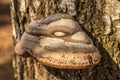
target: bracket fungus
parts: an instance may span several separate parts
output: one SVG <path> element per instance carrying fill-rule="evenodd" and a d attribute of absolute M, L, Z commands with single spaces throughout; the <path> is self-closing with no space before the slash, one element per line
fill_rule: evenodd
<path fill-rule="evenodd" d="M 94 46 L 93 42 L 89 36 L 84 32 L 78 22 L 74 21 L 72 17 L 69 15 L 60 13 L 56 13 L 49 16 L 44 19 L 43 18 L 40 22 L 36 21 L 31 22 L 22 36 L 21 40 L 18 42 L 15 48 L 15 52 L 20 55 L 23 56 L 26 54 L 27 54 L 35 58 L 36 60 L 44 65 L 45 65 L 56 68 L 65 69 L 85 69 L 94 66 L 100 62 L 101 56 L 99 50 Z"/>

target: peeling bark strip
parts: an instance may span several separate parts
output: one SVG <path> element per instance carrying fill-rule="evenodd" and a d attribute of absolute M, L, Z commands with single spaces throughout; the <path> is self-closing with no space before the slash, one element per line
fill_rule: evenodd
<path fill-rule="evenodd" d="M 73 0 L 61 0 L 60 7 L 63 11 L 64 12 L 69 12 L 67 13 L 73 16 L 77 15 L 76 7 L 75 2 L 77 1 Z"/>
<path fill-rule="evenodd" d="M 102 56 L 101 63 L 95 67 L 93 68 L 82 70 L 65 70 L 48 67 L 40 64 L 34 60 L 30 58 L 23 58 L 19 56 L 16 55 L 14 56 L 13 65 L 15 69 L 15 76 L 17 79 L 18 80 L 119 80 L 120 78 L 120 54 L 118 42 L 115 39 L 115 34 L 112 34 L 108 36 L 104 36 L 104 32 L 105 28 L 103 22 L 103 16 L 104 16 L 103 12 L 105 8 L 104 6 L 108 6 L 105 3 L 106 0 L 60 0 L 22 0 L 24 4 L 21 4 L 21 0 L 12 0 L 13 5 L 12 6 L 11 8 L 12 22 L 14 29 L 15 40 L 19 40 L 21 36 L 21 33 L 23 33 L 27 27 L 30 22 L 37 19 L 38 20 L 51 14 L 58 12 L 66 13 L 70 15 L 74 16 L 75 20 L 76 20 L 82 25 L 82 29 L 84 29 L 92 39 L 94 43 L 99 49 Z M 64 9 L 59 5 L 65 1 L 70 1 L 70 3 L 68 2 L 64 3 L 66 9 L 67 10 L 63 11 Z M 25 3 L 25 12 L 20 11 L 21 5 L 24 5 Z M 71 4 L 74 7 L 72 8 L 71 9 Z M 113 24 L 114 22 L 112 21 L 111 23 Z M 67 6 L 70 4 L 70 7 Z M 116 1 L 118 0 L 114 0 L 112 1 Z M 76 12 L 76 14 L 73 13 Z M 112 7 L 107 7 L 110 8 Z M 92 57 L 87 57 L 90 58 Z"/>
<path fill-rule="evenodd" d="M 120 39 L 118 37 L 120 35 L 119 33 L 120 23 L 120 1 L 118 0 L 105 0 L 105 4 L 107 4 L 105 6 L 103 20 L 104 18 L 105 26 L 105 34 L 110 34 L 111 32 L 111 28 L 112 26 L 116 28 L 117 29 L 117 33 L 116 36 L 118 36 L 116 37 L 119 41 Z"/>

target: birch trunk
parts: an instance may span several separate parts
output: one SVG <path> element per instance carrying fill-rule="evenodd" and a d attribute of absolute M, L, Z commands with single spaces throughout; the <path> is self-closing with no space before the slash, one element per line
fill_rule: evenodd
<path fill-rule="evenodd" d="M 54 13 L 60 12 L 69 14 L 75 18 L 75 20 L 79 22 L 85 32 L 91 37 L 94 42 L 95 46 L 99 49 L 102 56 L 101 63 L 96 66 L 92 68 L 83 70 L 67 70 L 57 69 L 41 65 L 40 63 L 31 58 L 24 58 L 14 54 L 13 61 L 13 66 L 15 70 L 15 74 L 16 80 L 120 80 L 120 46 L 118 42 L 115 38 L 115 27 L 109 35 L 105 35 L 104 32 L 107 28 L 111 28 L 109 27 L 105 27 L 106 25 L 103 19 L 103 16 L 108 15 L 106 16 L 111 16 L 106 14 L 107 10 L 106 6 L 110 3 L 105 2 L 105 0 L 11 0 L 11 16 L 13 31 L 14 42 L 15 44 L 20 40 L 21 36 L 25 30 L 25 29 L 31 21 L 36 19 L 40 19 Z M 113 22 L 111 19 L 111 24 L 115 24 Z M 109 10 L 108 13 L 110 13 Z"/>

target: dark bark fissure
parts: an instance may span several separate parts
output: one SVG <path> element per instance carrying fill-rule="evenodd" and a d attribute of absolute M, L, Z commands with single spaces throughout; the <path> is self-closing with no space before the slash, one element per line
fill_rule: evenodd
<path fill-rule="evenodd" d="M 106 36 L 104 34 L 104 26 L 102 18 L 103 14 L 103 9 L 105 4 L 104 2 L 106 1 L 102 0 L 76 0 L 75 2 L 67 4 L 67 2 L 61 5 L 64 7 L 60 7 L 61 3 L 61 1 L 65 1 L 63 0 L 39 0 L 12 0 L 12 4 L 13 3 L 11 8 L 12 22 L 14 29 L 15 27 L 16 36 L 14 36 L 14 38 L 16 41 L 21 39 L 20 38 L 21 34 L 25 31 L 25 28 L 32 20 L 37 19 L 37 20 L 41 19 L 41 18 L 57 12 L 67 13 L 71 15 L 75 18 L 75 20 L 79 22 L 82 27 L 82 28 L 92 39 L 94 43 L 99 49 L 102 56 L 101 62 L 95 67 L 89 69 L 83 70 L 68 70 L 52 68 L 50 67 L 41 65 L 40 63 L 35 60 L 34 60 L 31 58 L 23 58 L 17 55 L 15 55 L 13 61 L 13 65 L 15 69 L 15 73 L 17 80 L 119 80 L 120 78 L 120 67 L 119 69 L 120 61 L 120 53 L 118 47 L 120 47 L 114 38 L 114 34 Z M 73 9 L 69 8 L 69 4 L 73 4 Z M 22 4 L 22 6 L 26 6 L 21 10 L 21 4 Z M 20 2 L 24 1 L 25 5 Z M 68 1 L 73 1 L 71 0 L 65 0 Z M 36 4 L 37 2 L 38 1 L 39 4 Z M 112 59 L 116 57 L 116 59 Z M 76 15 L 75 13 L 76 11 Z"/>

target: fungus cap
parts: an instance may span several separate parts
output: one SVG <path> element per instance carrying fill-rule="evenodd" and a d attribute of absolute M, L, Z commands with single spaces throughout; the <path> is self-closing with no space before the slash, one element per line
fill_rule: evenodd
<path fill-rule="evenodd" d="M 27 53 L 28 54 L 35 59 L 44 65 L 45 65 L 56 68 L 65 69 L 85 69 L 94 66 L 100 62 L 101 56 L 99 50 L 95 47 L 91 38 L 83 31 L 81 27 L 77 22 L 73 20 L 71 16 L 66 14 L 58 13 L 59 14 L 54 14 L 49 16 L 45 18 L 39 22 L 35 21 L 31 22 L 22 36 L 21 40 L 18 42 L 15 48 L 15 52 L 19 55 L 21 55 L 21 56 Z"/>

